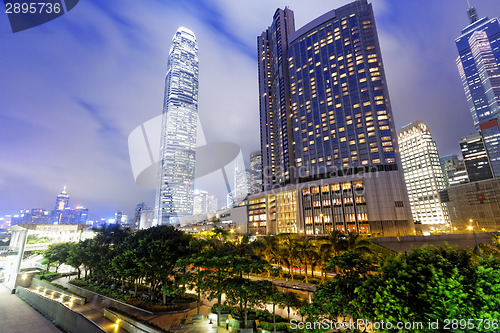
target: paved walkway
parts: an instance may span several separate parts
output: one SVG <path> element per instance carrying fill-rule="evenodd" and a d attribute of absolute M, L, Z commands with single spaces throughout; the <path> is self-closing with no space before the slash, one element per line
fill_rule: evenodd
<path fill-rule="evenodd" d="M 87 302 L 84 306 L 78 305 L 73 305 L 72 308 L 80 312 L 111 333 L 119 332 L 114 324 L 103 317 L 103 309 L 112 306 L 119 308 L 124 311 L 158 326 L 164 329 L 177 333 L 222 333 L 226 332 L 225 327 L 216 329 L 215 319 L 212 324 L 208 318 L 212 306 L 217 300 L 208 301 L 203 300 L 199 313 L 204 315 L 204 319 L 200 321 L 193 320 L 193 316 L 197 314 L 197 308 L 189 310 L 172 313 L 149 314 L 129 306 L 122 304 L 117 304 L 108 299 L 82 289 L 78 287 L 77 294 L 87 297 Z M 314 285 L 290 281 L 277 280 L 273 282 L 282 287 L 292 289 L 299 293 L 304 289 L 311 289 L 315 287 Z M 68 278 L 59 278 L 53 282 L 64 286 L 70 289 L 74 289 L 74 285 L 68 284 Z M 276 307 L 276 313 L 287 318 L 287 310 Z M 300 315 L 293 310 L 291 312 L 291 318 L 299 319 Z M 306 300 L 307 293 L 300 295 Z M 272 307 L 268 305 L 268 310 L 272 312 Z"/>
<path fill-rule="evenodd" d="M 33 333 L 61 333 L 61 331 L 55 326 L 48 319 L 22 300 L 16 295 L 10 293 L 10 291 L 4 285 L 0 284 L 0 332 L 5 333 L 24 333 L 28 332 Z"/>

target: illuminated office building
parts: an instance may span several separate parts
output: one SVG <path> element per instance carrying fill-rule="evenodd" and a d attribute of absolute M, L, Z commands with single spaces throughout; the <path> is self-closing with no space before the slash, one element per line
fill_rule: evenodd
<path fill-rule="evenodd" d="M 457 64 L 464 88 L 466 97 L 475 127 L 481 138 L 477 140 L 471 139 L 478 144 L 472 149 L 475 155 L 482 149 L 478 145 L 483 145 L 487 156 L 471 158 L 471 151 L 470 147 L 465 147 L 468 158 L 464 157 L 469 176 L 471 182 L 491 178 L 489 174 L 493 177 L 500 177 L 500 128 L 499 124 L 500 112 L 500 23 L 498 18 L 490 19 L 486 17 L 478 19 L 477 13 L 474 7 L 470 7 L 468 11 L 470 20 L 470 24 L 462 31 L 462 35 L 455 40 L 459 54 Z M 460 145 L 464 147 L 472 144 L 472 142 L 467 143 L 462 140 Z M 471 169 L 473 165 L 477 166 L 475 170 Z M 485 166 L 486 160 L 489 166 Z"/>
<path fill-rule="evenodd" d="M 449 223 L 449 219 L 445 204 L 442 204 L 438 193 L 446 187 L 436 143 L 432 138 L 430 130 L 426 124 L 420 121 L 416 121 L 402 128 L 398 133 L 398 141 L 401 152 L 401 159 L 413 217 L 414 221 L 423 224 L 431 225 L 435 228 L 444 229 L 446 223 Z"/>
<path fill-rule="evenodd" d="M 481 133 L 488 156 L 491 169 L 492 173 L 494 177 L 500 177 L 500 118 L 495 118 L 495 119 L 481 123 L 480 125 Z"/>
<path fill-rule="evenodd" d="M 462 138 L 459 143 L 467 172 L 468 177 L 470 182 L 474 182 L 487 179 L 493 178 L 493 174 L 491 168 L 491 166 L 486 148 L 484 144 L 484 140 L 480 132 L 476 132 Z"/>
<path fill-rule="evenodd" d="M 455 40 L 459 55 L 456 61 L 462 81 L 470 111 L 471 112 L 476 130 L 480 131 L 480 123 L 500 117 L 500 24 L 498 18 L 490 19 L 486 17 L 479 19 L 478 18 L 475 8 L 471 7 L 468 12 L 469 13 L 470 23 L 462 32 L 461 36 Z"/>
<path fill-rule="evenodd" d="M 262 155 L 260 151 L 250 153 L 250 193 L 257 193 L 262 191 Z"/>
<path fill-rule="evenodd" d="M 463 160 L 459 160 L 458 156 L 454 154 L 450 154 L 440 158 L 440 162 L 446 187 L 452 186 L 469 182 L 464 162 Z"/>
<path fill-rule="evenodd" d="M 158 191 L 155 204 L 156 210 L 155 216 L 156 224 L 163 224 L 176 223 L 177 217 L 193 215 L 193 204 L 195 168 L 196 139 L 198 96 L 198 47 L 194 33 L 188 29 L 180 27 L 174 35 L 168 59 L 164 99 L 162 128 L 160 152 L 161 159 Z"/>
<path fill-rule="evenodd" d="M 302 188 L 292 197 L 268 197 L 270 205 L 274 201 L 276 215 L 279 203 L 296 200 L 299 213 L 295 226 L 288 220 L 276 226 L 276 232 L 294 230 L 308 234 L 323 234 L 333 230 L 371 232 L 387 232 L 389 227 L 392 233 L 405 232 L 412 228 L 412 220 L 399 157 L 393 119 L 372 7 L 366 0 L 359 0 L 326 13 L 295 31 L 293 13 L 289 8 L 276 10 L 272 24 L 258 39 L 259 82 L 264 191 L 284 185 L 287 189 Z M 360 188 L 363 192 L 363 199 L 355 199 Z M 286 217 L 292 212 L 284 211 Z M 340 207 L 335 210 L 335 201 Z"/>

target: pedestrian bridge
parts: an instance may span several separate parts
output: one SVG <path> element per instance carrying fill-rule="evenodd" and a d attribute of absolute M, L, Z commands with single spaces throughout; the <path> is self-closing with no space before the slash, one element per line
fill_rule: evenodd
<path fill-rule="evenodd" d="M 52 243 L 39 243 L 35 244 L 29 244 L 25 245 L 25 247 L 24 252 L 28 252 L 47 249 L 49 245 L 54 244 Z M 8 246 L 2 246 L 4 247 L 0 247 L 0 256 L 14 255 L 18 255 L 19 249 L 17 248 L 12 248 Z"/>

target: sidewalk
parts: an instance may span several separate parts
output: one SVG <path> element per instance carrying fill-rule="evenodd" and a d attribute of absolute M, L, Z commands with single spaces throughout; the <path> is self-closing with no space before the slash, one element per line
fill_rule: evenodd
<path fill-rule="evenodd" d="M 15 295 L 10 293 L 10 291 L 0 283 L 0 318 L 2 318 L 0 324 L 0 331 L 3 333 L 24 333 L 28 332 L 39 333 L 61 333 L 61 330 L 54 326 L 51 321 L 38 312 L 28 304 Z"/>

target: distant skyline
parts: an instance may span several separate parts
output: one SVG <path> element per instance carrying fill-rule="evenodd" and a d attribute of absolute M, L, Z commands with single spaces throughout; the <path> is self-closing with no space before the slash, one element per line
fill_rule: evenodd
<path fill-rule="evenodd" d="M 351 1 L 237 1 L 223 0 L 178 2 L 170 0 L 141 2 L 89 0 L 81 3 L 64 16 L 36 28 L 12 34 L 6 14 L 0 14 L 0 40 L 4 48 L 0 58 L 0 151 L 2 155 L 0 166 L 0 216 L 17 213 L 20 209 L 42 208 L 51 209 L 57 195 L 65 185 L 74 205 L 87 207 L 91 218 L 113 216 L 115 211 L 122 211 L 132 217 L 136 204 L 144 201 L 152 206 L 155 193 L 135 186 L 128 155 L 127 137 L 134 128 L 162 112 L 164 79 L 171 37 L 181 25 L 190 29 L 198 36 L 200 64 L 199 114 L 207 141 L 229 141 L 240 145 L 248 167 L 249 153 L 259 149 L 259 122 L 256 39 L 268 26 L 276 9 L 288 6 L 295 12 L 295 26 L 299 28 L 320 15 Z M 416 120 L 424 121 L 430 128 L 441 156 L 453 153 L 460 155 L 459 139 L 475 130 L 455 62 L 458 55 L 454 41 L 469 22 L 467 15 L 467 1 L 413 1 L 372 0 L 395 122 L 397 129 Z M 497 0 L 469 0 L 481 17 L 500 17 L 500 7 Z"/>

